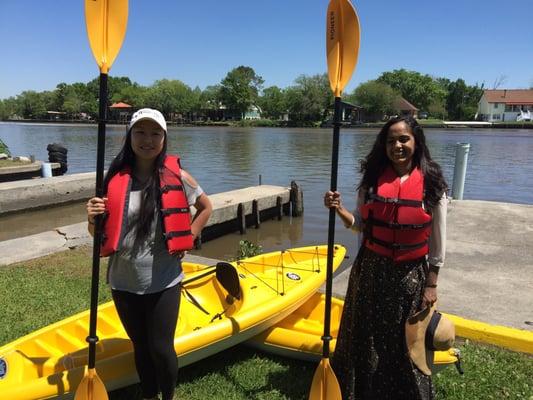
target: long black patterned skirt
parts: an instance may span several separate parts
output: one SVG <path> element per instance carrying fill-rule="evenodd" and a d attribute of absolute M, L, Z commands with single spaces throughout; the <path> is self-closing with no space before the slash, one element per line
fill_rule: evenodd
<path fill-rule="evenodd" d="M 426 277 L 425 264 L 422 260 L 394 266 L 389 258 L 385 258 L 363 247 L 351 271 L 337 343 L 332 362 L 332 366 L 341 386 L 344 400 L 430 400 L 435 398 L 430 377 L 420 372 L 411 361 L 407 350 L 404 327 L 406 320 L 420 310 Z"/>

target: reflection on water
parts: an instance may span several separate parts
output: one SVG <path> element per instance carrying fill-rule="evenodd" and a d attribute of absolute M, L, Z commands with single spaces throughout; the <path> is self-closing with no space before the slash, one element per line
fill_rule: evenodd
<path fill-rule="evenodd" d="M 183 166 L 193 174 L 208 193 L 214 193 L 257 185 L 260 174 L 264 184 L 288 186 L 291 180 L 297 181 L 303 189 L 305 209 L 304 219 L 284 219 L 283 223 L 263 224 L 260 230 L 249 229 L 247 238 L 263 245 L 266 249 L 326 242 L 328 212 L 322 206 L 322 193 L 329 188 L 332 129 L 289 129 L 213 127 L 169 127 L 169 152 L 181 154 Z M 464 198 L 533 204 L 533 132 L 529 130 L 510 130 L 426 129 L 427 140 L 432 155 L 442 166 L 451 188 L 456 142 L 471 143 L 464 194 Z M 69 174 L 95 170 L 97 126 L 0 123 L 0 137 L 15 155 L 35 155 L 37 159 L 47 160 L 46 145 L 55 142 L 62 143 L 68 150 Z M 343 129 L 341 133 L 338 186 L 343 195 L 347 207 L 353 208 L 355 204 L 355 188 L 359 180 L 358 160 L 369 152 L 378 129 Z M 120 149 L 125 131 L 125 126 L 108 126 L 106 142 L 106 166 Z M 229 252 L 228 248 L 236 249 L 239 235 L 231 235 L 205 245 L 203 251 L 211 254 L 211 246 L 218 247 L 213 252 Z M 337 237 L 341 243 L 351 245 L 353 235 L 339 226 Z M 36 219 L 46 220 L 44 212 L 33 217 L 20 225 L 33 224 Z M 76 213 L 70 210 L 65 212 L 75 217 Z M 83 210 L 79 216 L 83 221 Z"/>
<path fill-rule="evenodd" d="M 26 211 L 23 213 L 10 214 L 0 217 L 0 224 L 2 228 L 0 231 L 0 241 L 21 237 L 51 230 L 55 228 L 78 223 L 86 219 L 85 202 L 70 204 L 58 207 L 47 208 L 46 211 L 40 210 Z"/>

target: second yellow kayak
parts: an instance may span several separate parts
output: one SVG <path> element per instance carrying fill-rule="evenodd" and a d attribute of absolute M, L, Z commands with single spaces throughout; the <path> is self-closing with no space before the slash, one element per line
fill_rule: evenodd
<path fill-rule="evenodd" d="M 311 361 L 320 361 L 323 343 L 321 338 L 323 334 L 324 324 L 325 294 L 315 293 L 295 311 L 277 324 L 248 341 L 247 344 L 266 352 L 296 359 Z M 455 364 L 460 368 L 460 354 L 458 349 L 451 349 L 447 351 L 436 351 L 434 358 L 434 371 L 436 372 L 445 366 Z M 344 303 L 342 299 L 332 298 L 331 317 L 331 335 L 333 339 L 330 343 L 330 348 L 334 350 Z"/>

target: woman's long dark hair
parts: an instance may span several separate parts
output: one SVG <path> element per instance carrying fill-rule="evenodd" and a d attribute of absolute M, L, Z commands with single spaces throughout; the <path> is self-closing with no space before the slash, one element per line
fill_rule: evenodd
<path fill-rule="evenodd" d="M 413 167 L 419 167 L 424 177 L 425 195 L 424 200 L 429 210 L 433 209 L 438 203 L 444 192 L 448 191 L 448 187 L 439 164 L 432 160 L 429 149 L 426 144 L 425 136 L 421 127 L 413 117 L 409 116 L 402 116 L 390 119 L 381 129 L 375 141 L 372 149 L 365 159 L 360 161 L 360 171 L 362 174 L 362 178 L 358 187 L 367 190 L 371 187 L 376 187 L 378 179 L 390 163 L 386 153 L 386 144 L 389 128 L 393 125 L 400 122 L 404 122 L 415 139 L 415 150 L 413 156 Z"/>
<path fill-rule="evenodd" d="M 150 176 L 144 184 L 142 188 L 141 202 L 139 212 L 134 221 L 128 222 L 134 225 L 136 230 L 135 239 L 135 243 L 141 243 L 150 233 L 156 210 L 160 210 L 160 198 L 159 194 L 160 188 L 159 171 L 163 166 L 166 154 L 167 146 L 167 135 L 165 132 L 163 148 L 154 163 L 154 168 Z M 127 132 L 125 141 L 123 147 L 111 163 L 104 180 L 104 193 L 107 193 L 109 183 L 112 177 L 125 168 L 130 166 L 132 174 L 135 169 L 136 160 L 131 144 L 131 128 Z"/>

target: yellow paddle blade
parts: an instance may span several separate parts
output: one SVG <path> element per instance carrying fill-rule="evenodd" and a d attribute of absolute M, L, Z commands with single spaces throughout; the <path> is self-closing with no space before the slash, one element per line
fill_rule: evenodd
<path fill-rule="evenodd" d="M 314 375 L 310 391 L 309 400 L 342 400 L 342 393 L 337 379 L 329 362 L 329 358 L 322 358 L 322 359 Z"/>
<path fill-rule="evenodd" d="M 91 49 L 98 65 L 101 73 L 107 74 L 117 56 L 123 42 L 127 26 L 128 12 L 128 0 L 85 0 L 85 12 L 87 32 Z"/>
<path fill-rule="evenodd" d="M 76 391 L 75 395 L 74 400 L 108 400 L 108 395 L 104 384 L 97 374 L 95 369 L 88 369 L 84 377 L 80 383 Z"/>
<path fill-rule="evenodd" d="M 335 97 L 340 97 L 343 89 L 349 81 L 355 68 L 358 58 L 360 38 L 360 28 L 358 16 L 353 6 L 349 0 L 330 0 L 327 11 L 326 32 L 326 43 L 328 70 L 330 85 Z"/>

